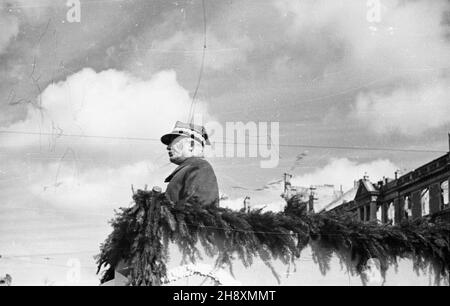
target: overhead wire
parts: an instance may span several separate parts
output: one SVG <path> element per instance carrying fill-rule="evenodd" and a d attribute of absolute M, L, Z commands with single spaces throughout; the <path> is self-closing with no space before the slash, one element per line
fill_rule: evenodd
<path fill-rule="evenodd" d="M 442 150 L 406 148 L 387 147 L 363 146 L 343 146 L 321 145 L 309 144 L 293 143 L 291 144 L 281 143 L 277 146 L 284 147 L 300 148 L 321 149 L 350 150 L 369 151 L 386 151 L 395 152 L 418 153 L 448 153 L 448 151 Z M 103 136 L 99 135 L 77 134 L 68 134 L 62 133 L 57 135 L 61 137 L 88 138 L 97 139 L 124 140 L 129 141 L 147 141 L 160 142 L 159 138 L 141 137 L 117 136 Z M 52 136 L 55 134 L 49 133 L 44 133 L 29 131 L 0 130 L 0 134 L 9 134 L 32 135 Z M 250 143 L 231 141 L 216 141 L 212 140 L 212 143 L 223 144 L 246 145 L 259 145 Z"/>
<path fill-rule="evenodd" d="M 192 123 L 194 115 L 195 109 L 195 105 L 196 99 L 198 92 L 202 79 L 204 71 L 204 67 L 206 54 L 207 44 L 207 34 L 206 13 L 205 0 L 202 0 L 203 20 L 203 46 L 201 62 L 199 74 L 196 87 L 193 95 L 189 112 L 188 118 L 188 122 Z"/>

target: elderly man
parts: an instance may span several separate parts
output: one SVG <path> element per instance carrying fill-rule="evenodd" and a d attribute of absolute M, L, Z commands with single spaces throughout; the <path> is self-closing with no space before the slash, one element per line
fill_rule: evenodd
<path fill-rule="evenodd" d="M 168 185 L 165 194 L 167 198 L 178 206 L 183 205 L 188 202 L 193 204 L 206 205 L 218 205 L 219 196 L 217 180 L 214 172 L 211 166 L 204 158 L 204 146 L 210 144 L 205 128 L 194 124 L 186 124 L 178 121 L 175 126 L 172 132 L 161 137 L 161 142 L 167 146 L 168 153 L 171 162 L 179 166 L 168 176 L 165 181 Z"/>

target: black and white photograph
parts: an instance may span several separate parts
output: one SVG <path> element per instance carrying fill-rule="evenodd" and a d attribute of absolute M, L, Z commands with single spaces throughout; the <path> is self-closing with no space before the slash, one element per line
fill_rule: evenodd
<path fill-rule="evenodd" d="M 450 0 L 0 0 L 0 286 L 158 286 L 170 302 L 280 302 L 282 288 L 306 286 L 450 286 Z"/>

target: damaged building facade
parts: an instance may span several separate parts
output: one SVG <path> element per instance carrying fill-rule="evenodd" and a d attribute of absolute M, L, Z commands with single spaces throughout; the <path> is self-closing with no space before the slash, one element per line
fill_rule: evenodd
<path fill-rule="evenodd" d="M 406 219 L 411 220 L 427 216 L 434 218 L 439 218 L 450 222 L 450 197 L 449 193 L 450 177 L 450 152 L 404 175 L 392 180 L 388 179 L 374 183 L 370 182 L 367 176 L 357 182 L 356 185 L 357 191 L 353 200 L 331 209 L 331 211 L 342 212 L 349 212 L 357 219 L 364 222 L 373 221 L 377 221 L 384 224 L 397 224 Z"/>

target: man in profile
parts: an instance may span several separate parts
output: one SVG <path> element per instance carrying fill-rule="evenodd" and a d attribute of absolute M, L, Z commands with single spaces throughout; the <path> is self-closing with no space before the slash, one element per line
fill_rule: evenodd
<path fill-rule="evenodd" d="M 217 180 L 213 168 L 204 158 L 204 149 L 205 145 L 210 145 L 206 131 L 204 127 L 193 124 L 188 124 L 178 121 L 175 126 L 172 132 L 161 137 L 161 142 L 167 146 L 168 153 L 171 162 L 179 166 L 167 177 L 165 181 L 168 185 L 165 194 L 167 199 L 171 201 L 178 206 L 183 206 L 185 203 L 198 204 L 202 206 L 213 205 L 218 205 L 219 195 Z"/>

